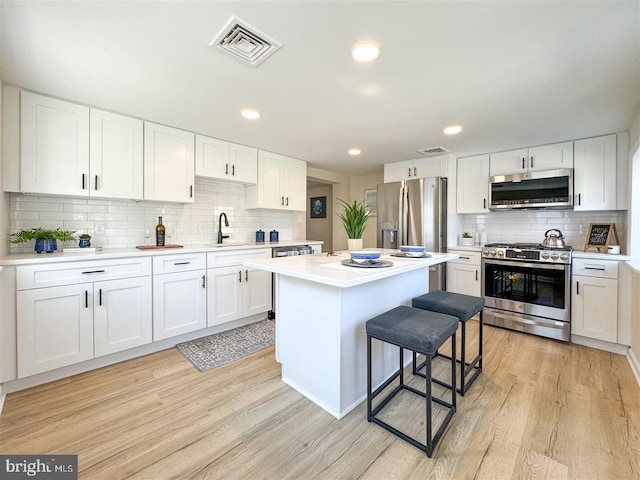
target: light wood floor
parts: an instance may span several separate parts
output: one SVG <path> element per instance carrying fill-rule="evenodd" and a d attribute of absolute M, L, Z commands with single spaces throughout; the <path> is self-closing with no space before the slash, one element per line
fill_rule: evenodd
<path fill-rule="evenodd" d="M 0 454 L 79 454 L 80 479 L 350 479 L 355 478 L 378 479 L 640 479 L 640 392 L 625 357 L 578 346 L 486 326 L 484 372 L 458 404 L 458 410 L 431 460 L 413 447 L 366 420 L 365 402 L 339 422 L 283 383 L 272 348 L 202 374 L 173 349 L 9 395 L 0 422 Z M 421 425 L 413 395 L 407 394 L 391 409 L 413 425 Z"/>

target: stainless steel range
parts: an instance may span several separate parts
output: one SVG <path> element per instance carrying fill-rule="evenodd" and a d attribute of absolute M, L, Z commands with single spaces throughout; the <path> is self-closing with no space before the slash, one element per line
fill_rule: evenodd
<path fill-rule="evenodd" d="M 571 313 L 571 267 L 572 247 L 551 248 L 538 244 L 517 243 L 513 244 L 501 244 L 495 243 L 484 245 L 482 252 L 482 269 L 483 275 L 482 294 L 485 298 L 484 323 L 569 342 L 571 329 L 570 323 Z"/>

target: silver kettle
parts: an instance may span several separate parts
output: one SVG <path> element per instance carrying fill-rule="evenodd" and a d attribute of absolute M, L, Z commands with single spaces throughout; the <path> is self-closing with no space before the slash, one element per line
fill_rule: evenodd
<path fill-rule="evenodd" d="M 561 231 L 556 229 L 551 229 L 545 232 L 545 238 L 543 242 L 543 247 L 554 248 L 564 248 L 565 246 L 564 237 Z M 557 235 L 552 233 L 549 232 L 557 232 Z"/>

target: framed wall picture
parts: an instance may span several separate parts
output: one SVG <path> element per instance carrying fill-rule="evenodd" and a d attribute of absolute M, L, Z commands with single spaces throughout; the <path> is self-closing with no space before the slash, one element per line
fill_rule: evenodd
<path fill-rule="evenodd" d="M 370 211 L 370 216 L 377 216 L 377 189 L 368 189 L 364 191 L 364 205 L 366 209 Z"/>
<path fill-rule="evenodd" d="M 322 196 L 318 197 L 310 197 L 310 218 L 326 218 L 326 196 Z"/>

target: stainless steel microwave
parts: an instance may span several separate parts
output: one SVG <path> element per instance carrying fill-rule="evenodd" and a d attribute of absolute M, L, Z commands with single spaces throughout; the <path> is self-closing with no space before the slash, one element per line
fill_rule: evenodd
<path fill-rule="evenodd" d="M 573 209 L 573 169 L 556 169 L 558 170 L 540 171 L 509 175 L 502 175 L 490 177 L 490 199 L 489 206 L 490 210 L 519 209 Z"/>

